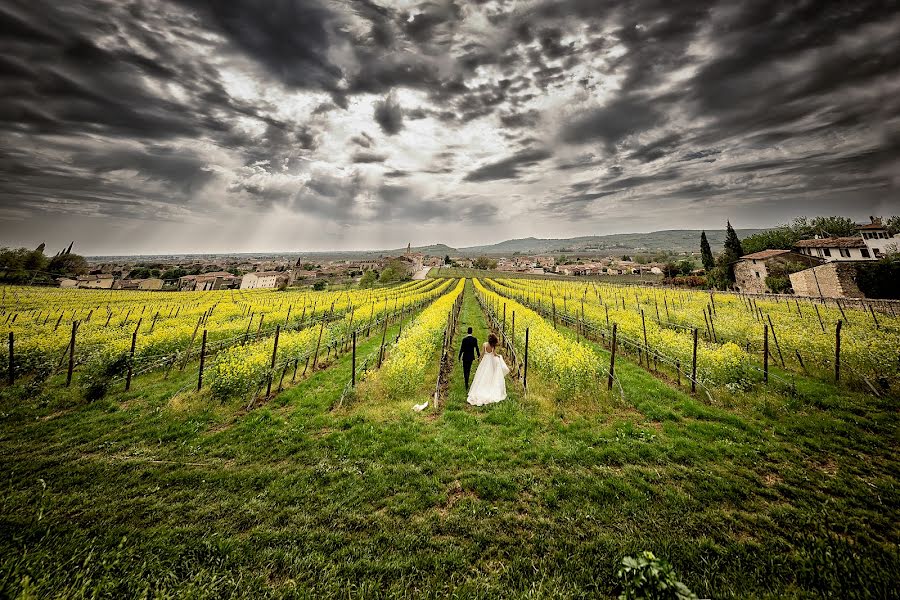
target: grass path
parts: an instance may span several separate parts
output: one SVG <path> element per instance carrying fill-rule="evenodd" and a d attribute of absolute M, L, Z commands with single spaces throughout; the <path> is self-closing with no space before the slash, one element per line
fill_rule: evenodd
<path fill-rule="evenodd" d="M 474 289 L 471 281 L 467 281 L 457 330 L 454 339 L 453 358 L 454 362 L 449 385 L 446 402 L 446 410 L 458 410 L 466 408 L 477 410 L 491 410 L 492 406 L 478 408 L 469 406 L 466 401 L 467 395 L 465 388 L 464 376 L 461 361 L 457 360 L 459 346 L 469 327 L 473 327 L 473 334 L 478 339 L 479 347 L 486 341 L 490 331 L 487 320 L 475 296 Z M 522 389 L 521 384 L 507 376 L 507 400 L 503 402 L 521 403 Z M 477 359 L 472 365 L 470 376 L 470 384 L 473 379 L 479 363 Z"/>

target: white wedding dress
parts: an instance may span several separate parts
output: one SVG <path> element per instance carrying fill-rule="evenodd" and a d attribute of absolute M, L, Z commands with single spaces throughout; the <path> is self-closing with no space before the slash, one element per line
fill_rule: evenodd
<path fill-rule="evenodd" d="M 505 375 L 509 373 L 509 369 L 502 357 L 492 352 L 482 352 L 482 357 L 469 390 L 467 401 L 470 405 L 481 406 L 502 401 L 506 398 Z"/>

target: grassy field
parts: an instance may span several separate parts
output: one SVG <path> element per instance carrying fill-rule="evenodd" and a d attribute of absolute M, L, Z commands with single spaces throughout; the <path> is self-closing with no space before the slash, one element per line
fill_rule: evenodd
<path fill-rule="evenodd" d="M 626 359 L 616 360 L 626 398 L 599 393 L 593 398 L 558 399 L 554 384 L 529 371 L 529 392 L 511 380 L 508 401 L 478 410 L 466 405 L 460 366 L 455 366 L 442 408 L 415 414 L 410 407 L 433 392 L 438 362 L 412 398 L 388 399 L 366 382 L 341 408 L 331 409 L 350 376 L 349 354 L 264 404 L 247 410 L 244 402 L 219 404 L 204 393 L 174 392 L 191 384 L 190 375 L 149 375 L 129 394 L 118 392 L 91 404 L 56 386 L 36 393 L 19 386 L 0 392 L 0 597 L 368 598 L 373 597 L 550 598 L 611 597 L 618 592 L 615 570 L 622 557 L 648 549 L 672 562 L 684 582 L 703 598 L 896 598 L 900 569 L 900 466 L 897 461 L 900 419 L 895 403 L 799 378 L 794 398 L 766 392 L 718 396 L 712 405 L 658 380 Z M 469 283 L 458 328 L 473 327 L 480 341 L 486 337 L 486 323 Z M 378 347 L 375 336 L 359 348 L 363 357 Z"/>

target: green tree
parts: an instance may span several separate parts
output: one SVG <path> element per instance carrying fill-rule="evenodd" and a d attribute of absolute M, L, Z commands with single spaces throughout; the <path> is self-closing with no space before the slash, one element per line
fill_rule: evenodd
<path fill-rule="evenodd" d="M 485 256 L 480 256 L 473 261 L 473 268 L 482 270 L 486 270 L 495 269 L 497 266 L 497 262 Z"/>
<path fill-rule="evenodd" d="M 857 267 L 856 283 L 860 289 L 867 297 L 885 299 L 900 299 L 900 254 L 893 253 L 877 261 L 866 261 Z"/>
<path fill-rule="evenodd" d="M 797 217 L 791 223 L 778 225 L 777 227 L 749 236 L 742 241 L 745 253 L 753 253 L 768 249 L 792 249 L 798 240 L 820 237 L 850 237 L 858 234 L 856 225 L 853 220 L 846 217 L 836 216 L 820 216 L 810 220 L 806 217 Z"/>
<path fill-rule="evenodd" d="M 410 279 L 410 275 L 404 264 L 398 260 L 393 260 L 382 271 L 379 280 L 382 283 L 395 283 L 401 281 Z"/>
<path fill-rule="evenodd" d="M 896 215 L 890 217 L 885 221 L 885 225 L 889 234 L 893 236 L 894 235 L 900 234 L 900 216 Z"/>
<path fill-rule="evenodd" d="M 715 265 L 714 259 L 705 231 L 702 231 L 700 244 L 701 254 L 701 260 L 704 268 L 707 272 L 712 270 Z"/>
<path fill-rule="evenodd" d="M 730 221 L 727 221 L 726 230 L 726 238 L 724 244 L 725 252 L 731 251 L 733 255 L 739 257 L 745 254 L 744 253 L 741 242 L 732 226 L 731 226 Z"/>
<path fill-rule="evenodd" d="M 83 257 L 77 254 L 67 253 L 53 257 L 49 262 L 46 270 L 55 275 L 77 276 L 86 274 L 89 270 L 87 262 Z"/>
<path fill-rule="evenodd" d="M 452 261 L 449 255 L 445 255 L 444 260 L 444 264 L 446 265 L 450 265 Z"/>
<path fill-rule="evenodd" d="M 691 274 L 691 271 L 695 270 L 696 265 L 694 261 L 690 259 L 685 259 L 680 261 L 677 265 L 678 269 L 680 275 L 686 276 Z"/>
<path fill-rule="evenodd" d="M 312 289 L 316 291 L 320 291 L 325 290 L 327 286 L 327 282 L 324 280 L 318 280 L 313 283 Z"/>
<path fill-rule="evenodd" d="M 377 280 L 377 273 L 373 270 L 367 270 L 362 276 L 359 283 L 359 287 L 362 289 L 368 289 L 373 287 Z"/>

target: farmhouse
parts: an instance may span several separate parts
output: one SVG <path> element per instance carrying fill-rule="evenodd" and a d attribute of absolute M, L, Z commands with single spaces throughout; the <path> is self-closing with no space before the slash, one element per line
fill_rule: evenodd
<path fill-rule="evenodd" d="M 886 253 L 891 251 L 895 252 L 900 251 L 900 235 L 891 236 L 882 222 L 880 218 L 870 217 L 870 223 L 861 225 L 860 224 L 857 228 L 866 245 L 871 251 L 874 258 L 879 258 Z"/>
<path fill-rule="evenodd" d="M 235 276 L 231 273 L 223 271 L 219 271 L 195 275 L 190 275 L 179 278 L 179 289 L 182 291 L 205 291 L 227 289 L 233 289 L 239 285 L 241 278 Z"/>
<path fill-rule="evenodd" d="M 738 291 L 745 293 L 761 294 L 773 292 L 766 283 L 766 278 L 770 275 L 772 268 L 777 265 L 786 266 L 791 263 L 798 263 L 806 267 L 821 264 L 820 259 L 789 250 L 777 249 L 770 249 L 742 256 L 734 266 L 735 281 Z"/>
<path fill-rule="evenodd" d="M 280 282 L 286 282 L 287 278 L 284 273 L 275 271 L 264 271 L 266 272 L 249 273 L 244 276 L 240 285 L 240 289 L 273 289 L 277 287 Z"/>
<path fill-rule="evenodd" d="M 111 275 L 100 274 L 102 275 L 94 275 L 82 276 L 77 278 L 77 288 L 94 289 L 112 289 L 115 278 Z"/>
<path fill-rule="evenodd" d="M 842 261 L 874 260 L 876 258 L 861 236 L 849 236 L 851 237 L 821 238 L 796 241 L 795 246 L 802 254 L 823 259 L 825 262 Z"/>

